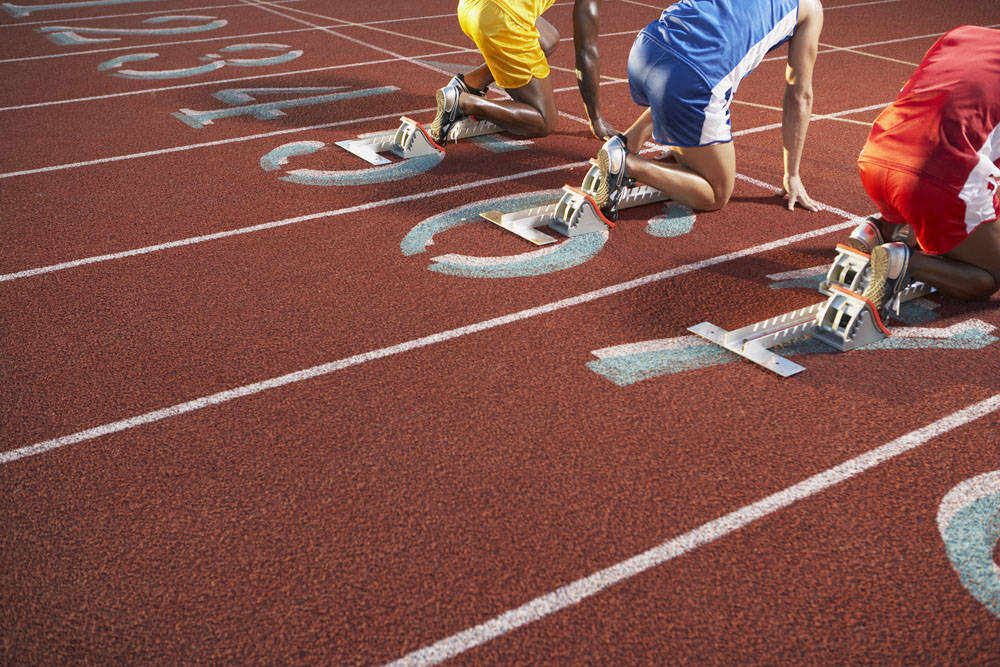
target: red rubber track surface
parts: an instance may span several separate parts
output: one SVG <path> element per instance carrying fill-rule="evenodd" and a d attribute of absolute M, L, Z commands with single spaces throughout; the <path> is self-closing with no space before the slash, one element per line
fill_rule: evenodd
<path fill-rule="evenodd" d="M 438 231 L 423 253 L 403 253 L 404 238 L 421 222 L 476 202 L 577 185 L 599 147 L 586 126 L 573 71 L 571 2 L 560 2 L 545 15 L 566 38 L 551 61 L 561 120 L 556 134 L 497 154 L 469 141 L 450 145 L 439 165 L 404 180 L 352 186 L 310 186 L 282 180 L 283 169 L 352 170 L 368 167 L 333 143 L 397 126 L 400 114 L 430 121 L 435 87 L 478 62 L 448 0 L 384 3 L 158 0 L 120 4 L 41 6 L 25 16 L 0 8 L 0 190 L 3 232 L 0 260 L 0 657 L 8 664 L 188 662 L 366 664 L 448 658 L 461 663 L 1000 663 L 1000 618 L 965 586 L 950 560 L 936 519 L 941 501 L 957 484 L 1000 469 L 1000 342 L 963 349 L 878 349 L 796 355 L 807 370 L 787 380 L 732 359 L 618 385 L 591 369 L 595 351 L 624 344 L 688 336 L 687 327 L 706 320 L 729 330 L 822 300 L 812 286 L 778 288 L 784 273 L 829 264 L 856 217 L 873 213 L 853 162 L 874 120 L 940 33 L 960 24 L 1000 25 L 1000 6 L 973 0 L 828 1 L 802 177 L 822 212 L 787 211 L 780 198 L 783 49 L 773 54 L 741 85 L 732 114 L 740 178 L 726 210 L 696 215 L 690 232 L 664 239 L 646 231 L 663 204 L 626 210 L 599 253 L 578 266 L 527 278 L 462 277 L 430 270 L 439 256 L 512 257 L 534 248 L 482 220 Z M 601 12 L 602 105 L 610 121 L 623 129 L 639 111 L 628 95 L 625 62 L 635 33 L 661 11 L 655 4 L 608 0 Z M 383 93 L 288 109 L 272 120 L 236 114 L 195 130 L 172 113 L 225 108 L 218 91 L 285 88 L 355 91 L 383 87 Z M 61 45 L 45 37 L 50 27 L 155 28 L 143 19 L 168 15 L 225 20 L 218 30 L 175 35 L 124 34 L 116 41 Z M 926 327 L 1000 327 L 998 299 L 970 305 L 931 296 Z M 186 69 L 222 59 L 274 56 L 295 49 L 302 55 L 273 65 L 233 65 L 182 78 L 128 79 L 114 72 Z M 268 171 L 261 159 L 283 144 L 309 141 L 326 147 Z M 595 578 L 607 582 L 575 598 L 557 591 Z M 619 578 L 609 574 L 649 552 L 651 563 Z M 270 51 L 220 52 L 233 44 L 279 44 Z M 109 68 L 100 64 L 138 52 L 158 56 Z M 789 489 L 808 489 L 785 505 L 768 499 Z M 892 453 L 870 465 L 858 463 L 883 444 Z"/>

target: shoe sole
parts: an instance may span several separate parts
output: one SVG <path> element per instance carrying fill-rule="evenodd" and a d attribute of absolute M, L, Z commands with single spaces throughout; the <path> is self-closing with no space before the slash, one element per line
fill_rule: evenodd
<path fill-rule="evenodd" d="M 888 287 L 887 283 L 888 265 L 888 253 L 880 245 L 871 251 L 870 261 L 871 267 L 871 276 L 869 285 L 863 295 L 866 298 L 878 309 L 882 307 Z"/>
<path fill-rule="evenodd" d="M 598 166 L 601 177 L 593 197 L 599 208 L 605 208 L 609 202 L 610 190 L 609 185 L 610 157 L 607 151 L 603 148 L 599 151 L 598 158 Z"/>
<path fill-rule="evenodd" d="M 440 145 L 444 144 L 441 130 L 444 123 L 444 117 L 446 113 L 445 108 L 445 104 L 444 93 L 442 89 L 435 90 L 435 96 L 437 108 L 437 113 L 429 129 L 429 133 L 432 139 Z"/>

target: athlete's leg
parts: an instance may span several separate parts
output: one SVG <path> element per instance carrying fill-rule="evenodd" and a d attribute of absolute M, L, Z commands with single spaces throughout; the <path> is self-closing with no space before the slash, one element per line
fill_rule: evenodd
<path fill-rule="evenodd" d="M 674 147 L 671 152 L 678 162 L 645 159 L 632 152 L 642 145 L 633 145 L 631 137 L 629 141 L 630 151 L 626 160 L 627 173 L 638 181 L 660 190 L 673 200 L 696 210 L 709 211 L 720 209 L 727 204 L 733 192 L 735 181 L 735 152 L 732 142 L 719 143 L 706 146 L 682 148 Z M 644 130 L 640 128 L 635 132 L 638 138 Z M 639 124 L 648 112 L 640 117 Z"/>
<path fill-rule="evenodd" d="M 645 143 L 651 138 L 653 130 L 653 123 L 651 111 L 647 108 L 624 133 L 629 150 L 636 153 L 640 151 Z"/>
<path fill-rule="evenodd" d="M 915 250 L 910 259 L 909 270 L 912 277 L 935 287 L 943 294 L 956 298 L 970 300 L 987 299 L 1000 288 L 1000 220 L 980 224 L 968 238 L 953 250 L 943 255 L 930 255 Z"/>
<path fill-rule="evenodd" d="M 533 78 L 524 86 L 506 90 L 512 99 L 489 99 L 463 93 L 460 98 L 460 108 L 464 114 L 491 121 L 516 134 L 531 137 L 542 137 L 554 131 L 558 121 L 558 116 L 550 76 L 543 79 Z"/>
<path fill-rule="evenodd" d="M 536 19 L 535 25 L 539 33 L 539 44 L 546 57 L 550 57 L 555 51 L 559 43 L 560 35 L 557 29 L 541 16 Z M 493 76 L 487 65 L 483 63 L 482 65 L 464 75 L 465 79 L 469 86 L 475 89 L 482 90 L 494 82 Z"/>

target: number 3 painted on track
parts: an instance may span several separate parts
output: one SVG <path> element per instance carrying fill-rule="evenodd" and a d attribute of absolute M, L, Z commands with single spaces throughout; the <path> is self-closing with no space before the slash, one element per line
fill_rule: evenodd
<path fill-rule="evenodd" d="M 151 60 L 159 57 L 159 53 L 138 53 L 113 58 L 98 65 L 98 71 L 110 71 L 115 76 L 134 79 L 166 79 L 196 76 L 219 69 L 227 65 L 249 67 L 264 66 L 280 64 L 296 59 L 303 54 L 303 50 L 291 50 L 287 45 L 264 43 L 248 43 L 231 45 L 220 49 L 220 53 L 229 53 L 253 50 L 278 51 L 286 50 L 282 55 L 259 58 L 242 59 L 238 58 L 223 59 L 217 54 L 204 55 L 201 60 L 210 60 L 207 64 L 195 67 L 169 70 L 149 71 L 126 69 L 119 69 L 124 63 Z"/>

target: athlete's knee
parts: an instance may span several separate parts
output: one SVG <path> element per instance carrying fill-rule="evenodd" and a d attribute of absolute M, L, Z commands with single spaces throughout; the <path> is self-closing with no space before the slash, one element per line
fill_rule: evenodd
<path fill-rule="evenodd" d="M 554 114 L 548 115 L 542 112 L 539 112 L 536 119 L 525 129 L 524 136 L 528 138 L 539 138 L 547 136 L 555 131 L 558 123 L 558 115 Z"/>
<path fill-rule="evenodd" d="M 972 300 L 988 300 L 1000 287 L 1000 277 L 988 271 L 983 270 L 977 277 L 969 287 Z"/>
<path fill-rule="evenodd" d="M 704 209 L 707 211 L 716 211 L 725 207 L 730 200 L 734 189 L 734 185 L 710 183 L 713 191 L 713 198 L 710 204 Z"/>

